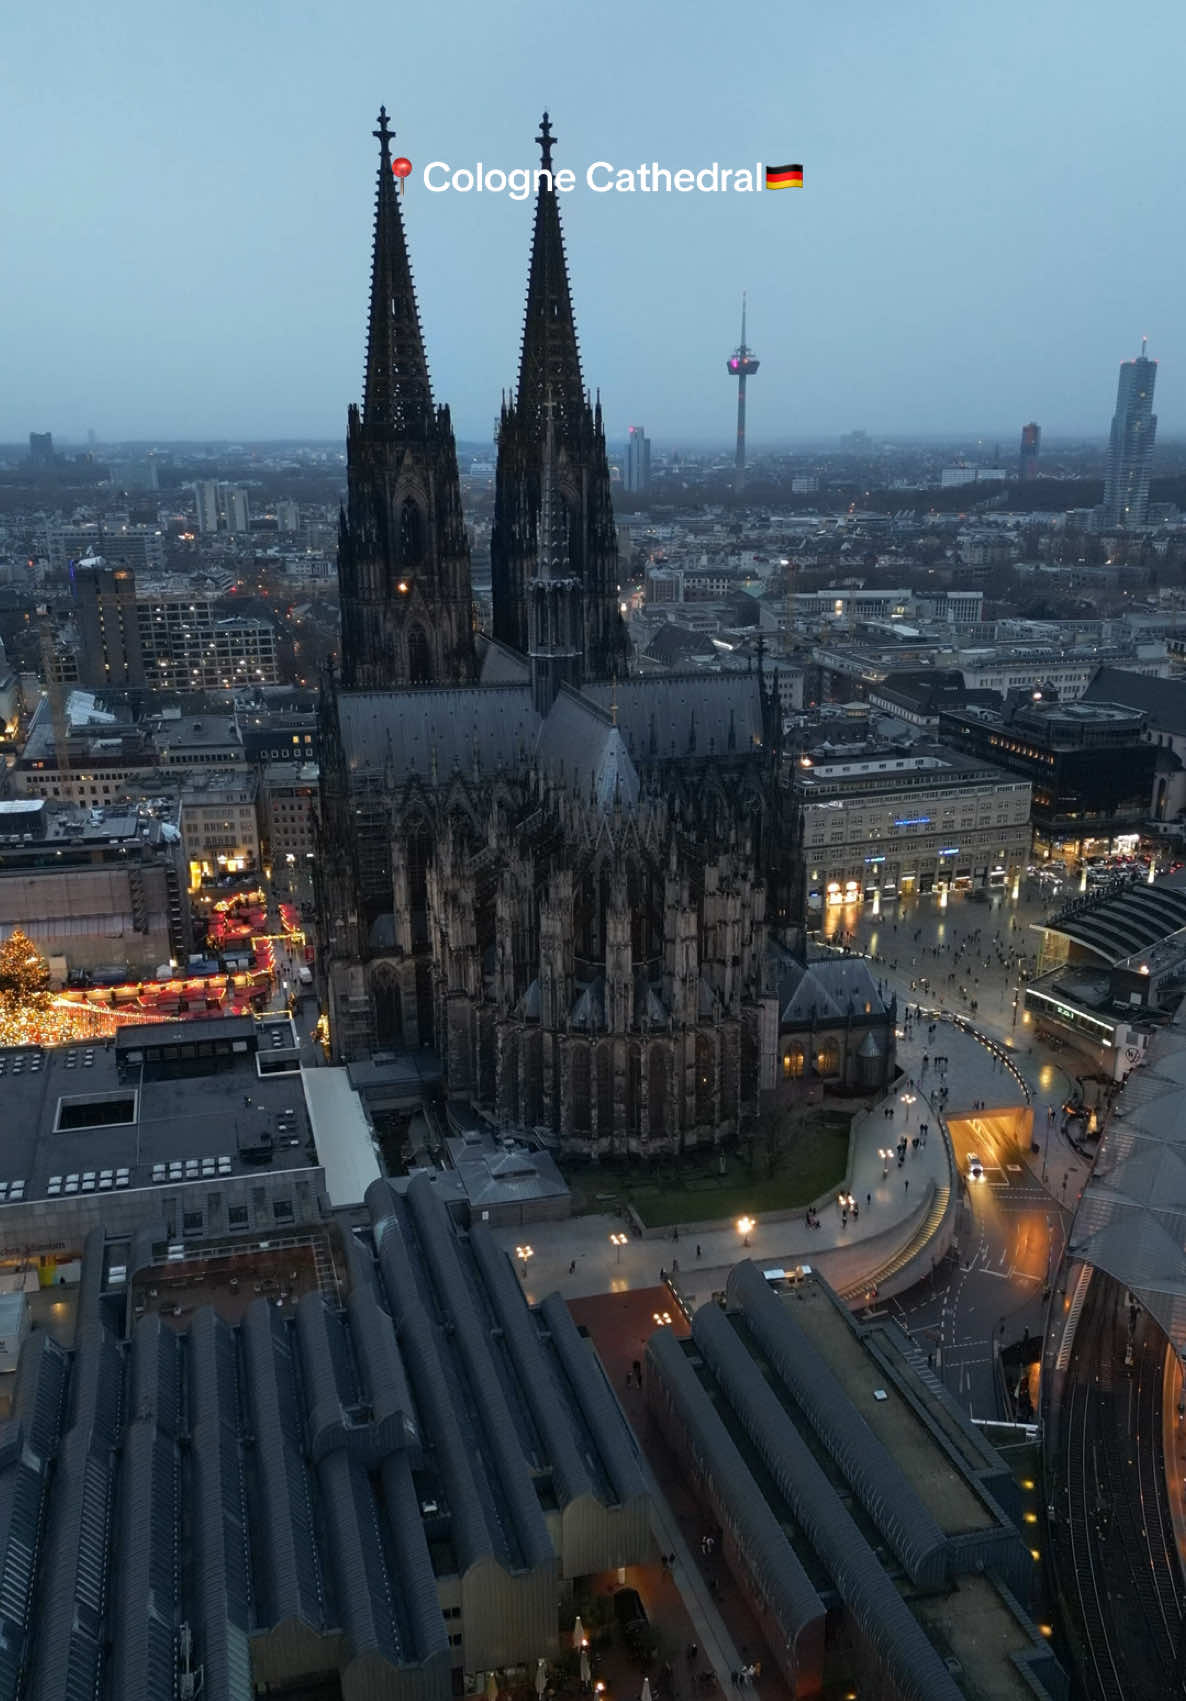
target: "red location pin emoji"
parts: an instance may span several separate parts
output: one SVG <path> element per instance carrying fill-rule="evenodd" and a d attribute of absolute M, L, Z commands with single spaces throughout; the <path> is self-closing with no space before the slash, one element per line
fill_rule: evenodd
<path fill-rule="evenodd" d="M 413 169 L 412 162 L 404 156 L 400 156 L 392 161 L 392 172 L 400 181 L 400 191 L 402 196 L 404 191 L 406 178 L 410 175 Z"/>

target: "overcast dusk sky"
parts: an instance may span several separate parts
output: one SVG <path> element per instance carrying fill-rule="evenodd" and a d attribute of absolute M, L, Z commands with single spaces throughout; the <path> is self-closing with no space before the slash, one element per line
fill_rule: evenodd
<path fill-rule="evenodd" d="M 1186 338 L 1181 96 L 1186 16 L 1181 0 L 1138 0 L 1122 8 L 1096 0 L 789 0 L 788 4 L 444 0 L 418 6 L 362 0 L 202 0 L 197 4 L 61 2 L 6 11 L 1 120 L 0 441 L 20 441 L 33 428 L 69 438 L 337 437 L 360 390 L 376 166 L 375 115 L 384 102 L 413 169 L 403 204 L 435 391 L 464 437 L 487 437 L 516 367 L 533 206 L 501 194 L 428 193 L 422 165 L 530 167 L 540 112 L 548 106 L 559 138 L 555 163 L 578 173 L 562 211 L 587 383 L 600 388 L 612 439 L 641 422 L 658 443 L 731 440 L 734 400 L 724 363 L 737 339 L 741 289 L 750 291 L 750 340 L 763 364 L 749 391 L 753 443 L 863 429 L 887 435 L 979 431 L 1009 440 L 1032 417 L 1048 434 L 1106 432 L 1119 364 L 1149 335 L 1162 437 L 1186 430 Z M 806 187 L 771 193 L 592 193 L 582 174 L 592 161 L 677 168 L 804 163 Z"/>

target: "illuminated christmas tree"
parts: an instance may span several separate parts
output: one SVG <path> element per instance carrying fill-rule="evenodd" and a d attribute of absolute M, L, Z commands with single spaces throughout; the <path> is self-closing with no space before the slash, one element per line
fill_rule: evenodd
<path fill-rule="evenodd" d="M 24 1003 L 36 999 L 38 995 L 47 993 L 50 979 L 48 962 L 22 930 L 16 929 L 0 947 L 0 993 L 6 1001 Z"/>

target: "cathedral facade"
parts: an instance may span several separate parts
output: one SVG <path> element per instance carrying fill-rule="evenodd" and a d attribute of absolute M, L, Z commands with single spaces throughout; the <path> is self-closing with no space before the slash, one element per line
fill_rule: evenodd
<path fill-rule="evenodd" d="M 365 399 L 349 416 L 349 497 L 341 528 L 342 666 L 324 682 L 321 716 L 320 956 L 335 1060 L 431 1047 L 451 1098 L 469 1100 L 499 1125 L 533 1130 L 559 1150 L 595 1154 L 674 1151 L 733 1135 L 778 1071 L 779 994 L 770 948 L 785 901 L 777 779 L 780 716 L 775 689 L 761 671 L 629 676 L 602 415 L 583 387 L 556 196 L 545 178 L 538 193 L 518 388 L 501 412 L 493 551 L 494 634 L 475 634 L 449 411 L 433 406 L 383 114 Z M 554 142 L 546 114 L 538 141 L 547 170 Z"/>

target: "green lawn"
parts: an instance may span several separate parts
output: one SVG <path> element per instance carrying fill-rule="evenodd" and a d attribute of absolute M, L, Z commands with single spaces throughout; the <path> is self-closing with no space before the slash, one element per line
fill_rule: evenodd
<path fill-rule="evenodd" d="M 604 1211 L 629 1202 L 648 1228 L 803 1207 L 841 1184 L 846 1173 L 851 1112 L 816 1106 L 781 1146 L 772 1174 L 761 1141 L 757 1145 L 752 1169 L 745 1146 L 725 1152 L 725 1174 L 720 1173 L 719 1155 L 693 1153 L 682 1159 L 665 1159 L 651 1167 L 636 1163 L 605 1163 L 570 1171 L 567 1178 L 581 1197 L 580 1209 L 590 1212 Z"/>

